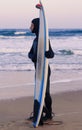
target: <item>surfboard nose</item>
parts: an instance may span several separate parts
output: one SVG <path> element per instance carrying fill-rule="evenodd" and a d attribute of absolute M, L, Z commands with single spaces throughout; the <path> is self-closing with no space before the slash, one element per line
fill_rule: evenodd
<path fill-rule="evenodd" d="M 42 7 L 42 5 L 40 3 L 36 5 L 36 8 L 41 9 Z"/>

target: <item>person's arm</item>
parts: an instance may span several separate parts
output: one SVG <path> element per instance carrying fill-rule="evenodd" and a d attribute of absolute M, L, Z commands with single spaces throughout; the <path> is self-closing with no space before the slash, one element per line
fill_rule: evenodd
<path fill-rule="evenodd" d="M 54 57 L 54 53 L 50 44 L 50 39 L 49 41 L 49 50 L 45 52 L 46 59 L 47 58 L 53 58 Z"/>
<path fill-rule="evenodd" d="M 34 39 L 33 44 L 28 54 L 28 56 L 32 61 L 33 62 L 35 63 L 37 59 L 37 48 L 36 47 L 38 46 L 34 46 L 37 44 L 35 44 L 36 40 L 35 41 Z"/>
<path fill-rule="evenodd" d="M 28 54 L 28 56 L 32 61 L 33 56 L 33 44 Z"/>

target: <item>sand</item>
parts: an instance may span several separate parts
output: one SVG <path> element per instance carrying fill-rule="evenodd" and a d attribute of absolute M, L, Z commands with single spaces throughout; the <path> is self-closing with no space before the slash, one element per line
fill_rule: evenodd
<path fill-rule="evenodd" d="M 53 107 L 53 112 L 55 113 L 55 117 L 53 118 L 54 122 L 54 124 L 52 121 L 52 124 L 47 124 L 38 127 L 38 130 L 59 130 L 82 130 L 82 91 L 76 89 L 77 90 L 73 91 L 72 90 L 67 92 L 65 91 L 57 93 L 53 93 L 52 95 Z M 0 130 L 25 130 L 36 129 L 34 128 L 33 128 L 31 123 L 27 123 L 29 122 L 25 120 L 30 114 L 33 110 L 33 96 L 28 96 L 28 93 L 27 96 L 20 97 L 20 96 L 16 98 L 6 99 L 0 100 Z M 15 85 L 20 83 L 21 84 L 27 83 L 26 81 L 30 80 L 30 82 L 33 82 L 34 79 L 33 78 L 34 74 L 33 73 L 28 76 L 29 75 L 25 72 L 12 72 L 12 76 L 10 76 L 11 72 L 1 72 L 0 77 L 0 84 L 4 86 L 5 84 L 6 86 L 11 84 Z M 82 86 L 82 80 L 72 80 L 74 81 L 59 83 L 54 84 L 61 87 L 63 86 L 66 86 L 67 88 L 76 86 L 77 88 Z M 26 77 L 27 75 L 28 77 L 28 78 Z"/>
<path fill-rule="evenodd" d="M 57 130 L 82 130 L 82 92 L 80 91 L 76 91 L 78 92 L 70 92 L 58 94 L 52 95 L 53 105 L 53 112 L 55 113 L 55 117 L 54 118 L 55 124 L 40 126 L 39 125 L 38 130 L 41 129 L 45 129 L 50 130 L 48 129 Z M 29 116 L 32 111 L 33 103 L 33 97 L 24 97 L 26 98 L 21 98 L 14 100 L 4 100 L 0 101 L 0 130 L 28 130 L 33 129 L 35 128 L 31 128 L 31 123 L 28 124 L 28 123 L 25 119 Z"/>

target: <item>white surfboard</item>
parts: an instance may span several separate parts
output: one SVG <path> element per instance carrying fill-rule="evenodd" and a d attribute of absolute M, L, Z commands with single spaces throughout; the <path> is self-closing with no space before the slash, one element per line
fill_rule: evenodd
<path fill-rule="evenodd" d="M 40 6 L 38 4 L 38 7 L 40 7 L 40 20 L 39 31 L 38 48 L 37 57 L 36 74 L 35 82 L 34 95 L 34 118 L 33 125 L 34 127 L 38 127 L 38 126 L 41 116 L 43 108 L 45 96 L 46 88 L 47 81 L 48 69 L 48 60 L 45 56 L 45 50 L 46 52 L 49 48 L 48 35 L 48 30 L 46 17 L 44 7 L 42 2 L 41 1 L 41 0 L 40 1 Z"/>

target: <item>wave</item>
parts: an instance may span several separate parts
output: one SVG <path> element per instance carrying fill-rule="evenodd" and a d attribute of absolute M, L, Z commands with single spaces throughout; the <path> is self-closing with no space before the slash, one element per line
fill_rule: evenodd
<path fill-rule="evenodd" d="M 33 36 L 33 35 L 29 30 L 23 29 L 4 29 L 0 30 L 0 38 L 6 38 L 13 37 L 26 36 Z"/>
<path fill-rule="evenodd" d="M 50 29 L 49 31 L 49 35 L 52 36 L 60 37 L 65 36 L 82 36 L 82 29 Z"/>
<path fill-rule="evenodd" d="M 24 31 L 22 32 L 16 32 L 13 34 L 18 35 L 25 35 L 27 33 Z"/>
<path fill-rule="evenodd" d="M 55 53 L 55 55 L 74 55 L 74 52 L 71 50 L 67 50 L 63 49 L 61 50 L 57 50 Z"/>
<path fill-rule="evenodd" d="M 0 38 L 16 37 L 25 36 L 34 36 L 34 34 L 29 31 L 31 30 L 27 29 L 0 29 Z M 53 37 L 53 36 L 57 37 L 61 37 L 74 36 L 82 36 L 82 30 L 80 29 L 49 29 L 49 36 Z"/>
<path fill-rule="evenodd" d="M 82 56 L 82 50 L 77 50 L 79 49 L 75 50 L 70 50 L 63 49 L 59 50 L 55 50 L 55 55 L 59 55 L 62 56 L 69 55 L 69 56 L 73 55 Z"/>
<path fill-rule="evenodd" d="M 28 57 L 27 54 L 27 50 L 25 49 L 21 50 L 23 49 L 15 50 L 17 49 L 6 49 L 4 50 L 0 50 L 0 71 L 33 71 L 34 69 L 33 63 L 31 61 Z M 72 70 L 82 70 L 82 59 L 81 61 L 82 57 L 82 51 L 80 50 L 81 51 L 77 50 L 69 50 L 61 49 L 63 50 L 59 50 L 55 51 L 55 55 L 56 55 L 52 60 L 51 58 L 50 64 L 52 69 L 55 70 L 69 70 L 67 69 Z"/>
<path fill-rule="evenodd" d="M 69 56 L 74 55 L 82 55 L 82 50 L 72 50 L 66 49 L 63 49 L 59 50 L 54 50 L 55 55 L 65 56 L 66 55 L 71 55 Z M 9 48 L 6 48 L 2 49 L 4 48 L 0 49 L 0 55 L 6 54 L 10 54 L 11 56 L 12 53 L 17 54 L 15 53 L 19 54 L 17 53 L 23 53 L 27 54 L 27 48 L 22 49 L 22 48 L 17 49 L 19 48 L 16 49 L 12 48 L 7 49 Z"/>

